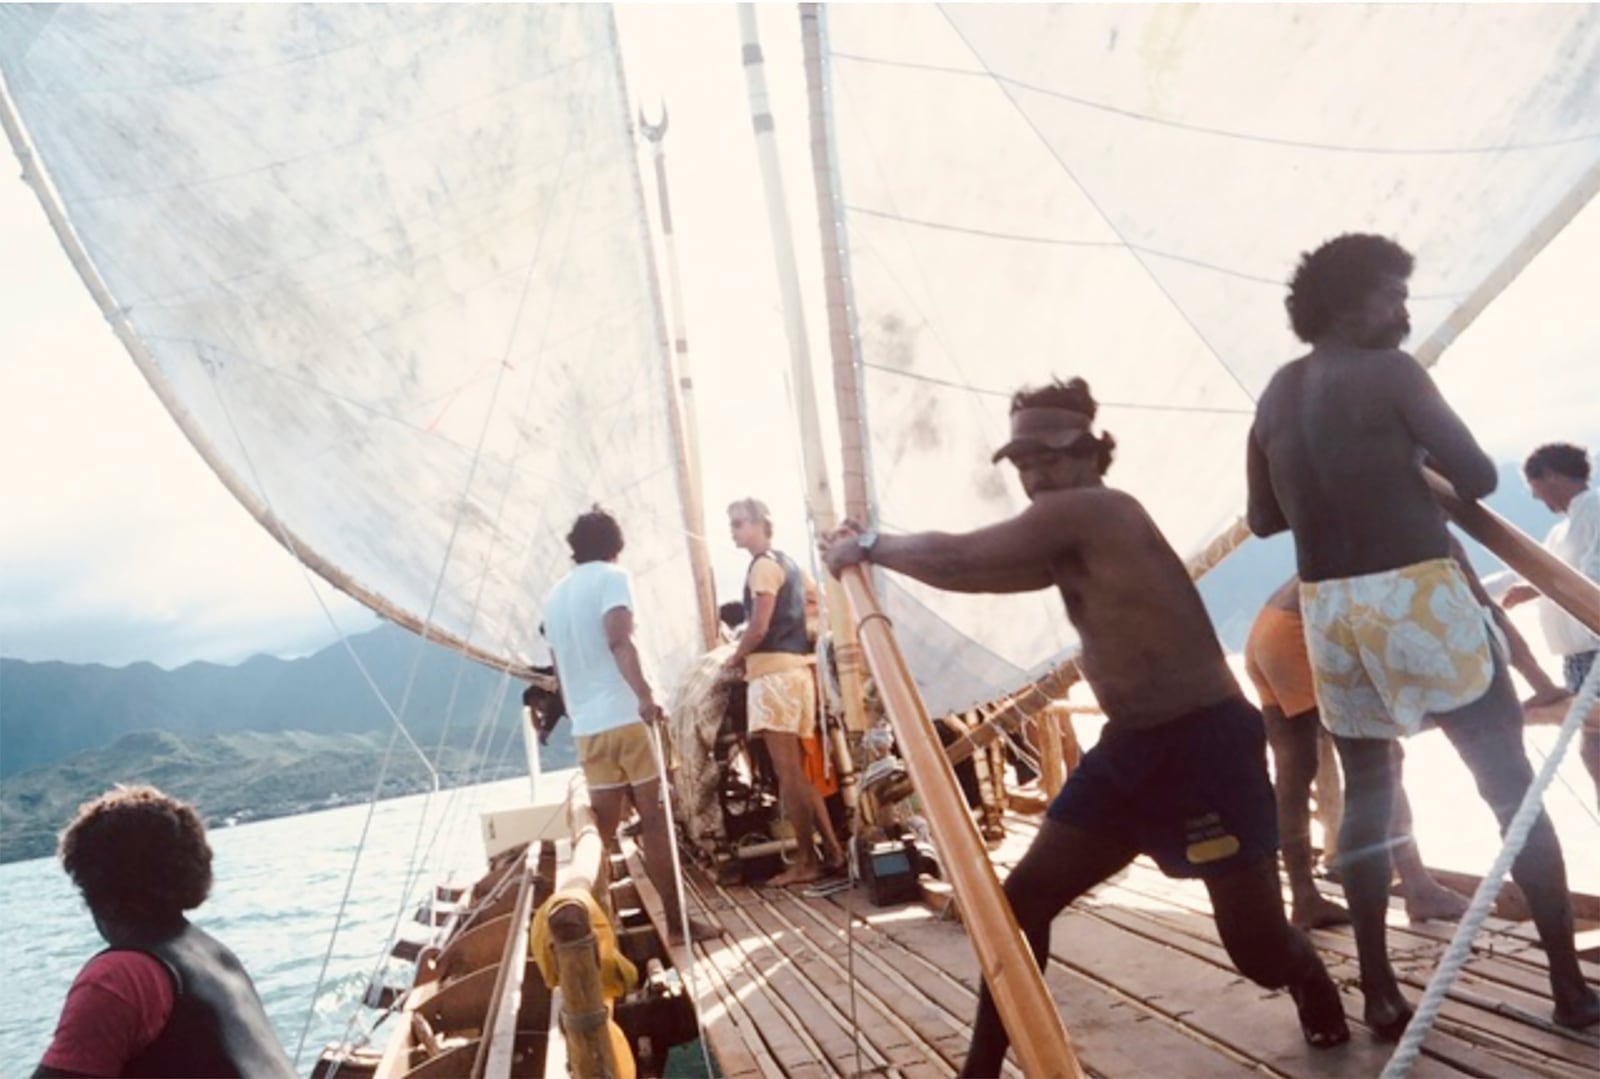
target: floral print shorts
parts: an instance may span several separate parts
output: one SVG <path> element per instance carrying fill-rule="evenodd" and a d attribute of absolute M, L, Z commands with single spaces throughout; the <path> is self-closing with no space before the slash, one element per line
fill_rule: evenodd
<path fill-rule="evenodd" d="M 1392 739 L 1419 732 L 1429 717 L 1452 712 L 1481 698 L 1493 681 L 1499 632 L 1488 610 L 1479 604 L 1457 562 L 1447 557 L 1373 574 L 1301 584 L 1302 612 L 1322 723 L 1331 733 L 1342 737 Z"/>

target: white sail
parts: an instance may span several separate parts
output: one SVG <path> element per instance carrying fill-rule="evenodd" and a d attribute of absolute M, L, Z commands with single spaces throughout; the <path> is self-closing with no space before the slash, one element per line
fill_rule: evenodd
<path fill-rule="evenodd" d="M 0 61 L 9 133 L 76 264 L 150 382 L 212 467 L 269 529 L 312 567 L 388 616 L 509 665 L 541 659 L 537 614 L 548 586 L 571 564 L 564 537 L 575 515 L 598 501 L 621 518 L 639 591 L 645 649 L 672 673 L 693 651 L 699 635 L 666 406 L 662 327 L 612 12 L 601 5 L 18 6 L 0 9 Z"/>
<path fill-rule="evenodd" d="M 1544 223 L 1592 195 L 1600 165 L 1600 12 L 1589 6 L 1294 6 L 879 5 L 828 9 L 833 127 L 880 521 L 887 529 L 966 529 L 1020 508 L 1022 493 L 989 458 L 1005 438 L 1008 393 L 1056 374 L 1086 376 L 1102 404 L 1101 423 L 1120 443 L 1108 480 L 1141 498 L 1182 556 L 1196 553 L 1243 510 L 1244 444 L 1255 397 L 1277 366 L 1298 353 L 1281 302 L 1297 256 L 1342 231 L 1394 235 L 1415 253 L 1412 342 L 1432 350 L 1461 327 L 1448 325 Z M 907 593 L 1000 659 L 1037 674 L 1073 647 L 1055 595 L 998 597 L 943 594 L 911 584 Z M 993 697 L 995 684 L 949 685 L 965 644 L 954 638 L 911 659 L 936 709 Z M 903 636 L 918 611 L 890 595 Z"/>

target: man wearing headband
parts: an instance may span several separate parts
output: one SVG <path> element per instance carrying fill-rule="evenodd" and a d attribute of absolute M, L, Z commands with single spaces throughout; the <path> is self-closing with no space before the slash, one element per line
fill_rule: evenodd
<path fill-rule="evenodd" d="M 1051 922 L 1065 907 L 1146 852 L 1171 876 L 1200 878 L 1207 885 L 1222 942 L 1241 973 L 1259 985 L 1291 991 L 1306 1041 L 1318 1048 L 1340 1044 L 1350 1037 L 1337 990 L 1308 939 L 1286 920 L 1278 877 L 1276 817 L 1261 714 L 1240 694 L 1201 600 L 1183 564 L 1136 499 L 1103 485 L 1116 443 L 1110 435 L 1091 432 L 1097 405 L 1082 379 L 1016 393 L 1011 407 L 1012 437 L 994 456 L 1013 463 L 1031 505 L 1014 518 L 971 532 L 879 536 L 848 525 L 830 537 L 824 553 L 831 571 L 868 561 L 943 589 L 1000 593 L 1058 588 L 1081 641 L 1080 668 L 1108 719 L 1100 740 L 1062 786 L 1027 853 L 1004 882 L 1007 897 L 1040 965 L 1047 955 Z M 998 1075 L 1009 1039 L 985 986 L 963 1075 Z"/>

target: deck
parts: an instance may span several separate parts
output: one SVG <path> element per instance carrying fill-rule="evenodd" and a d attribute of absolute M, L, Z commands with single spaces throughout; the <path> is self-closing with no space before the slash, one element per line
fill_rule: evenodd
<path fill-rule="evenodd" d="M 719 885 L 691 869 L 691 890 L 728 936 L 695 948 L 695 976 L 708 1036 L 725 1076 L 951 1075 L 965 1054 L 981 974 L 959 922 L 922 903 L 876 909 L 858 889 L 819 899 L 776 888 Z M 1313 1051 L 1303 1043 L 1287 993 L 1263 991 L 1234 972 L 1218 939 L 1202 884 L 1168 879 L 1142 859 L 1056 920 L 1047 979 L 1086 1071 L 1095 1076 L 1378 1076 L 1390 1053 L 1361 1026 L 1354 943 L 1348 928 L 1316 931 L 1312 937 L 1342 990 L 1354 1038 L 1337 1050 Z M 1566 1031 L 1550 1023 L 1543 955 L 1526 924 L 1490 919 L 1424 1047 L 1412 1075 L 1589 1077 L 1600 1068 L 1600 1033 Z M 1390 948 L 1397 971 L 1415 1002 L 1448 942 L 1453 924 L 1411 925 L 1397 905 L 1390 916 Z M 1007 840 L 991 855 L 1003 875 L 1032 839 L 1033 822 L 1013 816 Z M 1600 983 L 1600 964 L 1588 963 L 1590 979 Z"/>

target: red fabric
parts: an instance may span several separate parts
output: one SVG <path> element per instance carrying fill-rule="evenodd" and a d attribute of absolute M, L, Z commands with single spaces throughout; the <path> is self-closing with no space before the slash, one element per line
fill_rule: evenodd
<path fill-rule="evenodd" d="M 127 951 L 109 951 L 92 958 L 79 973 L 67 995 L 52 1043 L 41 1061 L 46 1067 L 96 1076 L 119 1076 L 127 1062 L 147 1047 L 163 1030 L 171 1014 L 175 998 L 173 978 L 163 963 L 146 953 Z"/>

